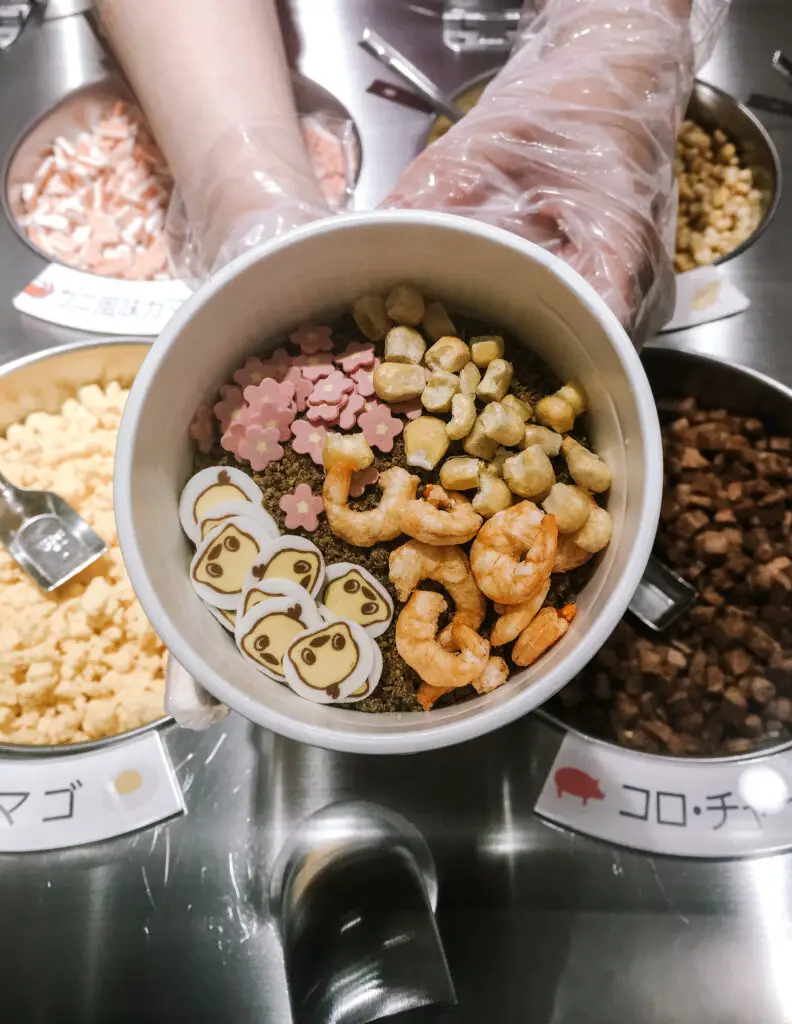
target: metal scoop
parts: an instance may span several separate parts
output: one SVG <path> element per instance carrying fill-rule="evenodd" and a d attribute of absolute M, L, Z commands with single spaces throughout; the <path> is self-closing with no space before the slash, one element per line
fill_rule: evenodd
<path fill-rule="evenodd" d="M 664 631 L 692 606 L 698 596 L 696 590 L 652 554 L 638 588 L 629 605 L 629 611 L 648 627 L 657 632 Z"/>
<path fill-rule="evenodd" d="M 366 27 L 359 42 L 360 46 L 383 65 L 394 72 L 423 97 L 435 112 L 447 118 L 454 124 L 462 118 L 463 113 L 439 88 L 403 54 L 374 30 Z"/>
<path fill-rule="evenodd" d="M 101 556 L 108 546 L 83 519 L 60 497 L 54 493 L 26 490 L 13 486 L 0 472 L 0 539 L 20 567 L 46 592 L 52 591 L 65 583 Z"/>

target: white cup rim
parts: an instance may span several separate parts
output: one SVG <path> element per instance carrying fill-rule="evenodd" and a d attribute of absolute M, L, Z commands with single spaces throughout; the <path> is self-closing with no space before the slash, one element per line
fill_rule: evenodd
<path fill-rule="evenodd" d="M 455 215 L 422 211 L 377 211 L 369 213 L 347 214 L 309 224 L 242 255 L 223 268 L 178 310 L 152 347 L 139 372 L 127 402 L 117 442 L 114 483 L 117 530 L 129 577 L 143 608 L 166 647 L 187 672 L 206 683 L 214 696 L 259 725 L 298 741 L 339 751 L 382 754 L 411 753 L 453 745 L 501 728 L 537 708 L 536 684 L 513 695 L 509 700 L 483 705 L 475 715 L 448 718 L 434 726 L 423 723 L 421 730 L 409 728 L 409 719 L 418 713 L 388 713 L 377 715 L 383 728 L 360 731 L 346 728 L 340 708 L 338 725 L 331 728 L 315 725 L 263 705 L 213 672 L 211 684 L 206 682 L 207 665 L 184 640 L 152 584 L 133 524 L 131 496 L 134 484 L 132 477 L 133 454 L 145 396 L 172 343 L 195 314 L 225 286 L 254 264 L 309 237 L 360 226 L 397 222 L 436 227 L 484 237 L 530 257 L 563 282 L 602 325 L 616 353 L 635 398 L 646 457 L 643 492 L 632 560 L 606 599 L 591 630 L 594 649 L 598 649 L 620 621 L 638 585 L 654 543 L 662 494 L 662 442 L 653 395 L 637 354 L 621 324 L 593 288 L 557 256 L 502 229 Z M 551 694 L 560 688 L 552 683 L 560 674 L 570 681 L 590 660 L 584 645 L 580 645 L 547 675 Z"/>

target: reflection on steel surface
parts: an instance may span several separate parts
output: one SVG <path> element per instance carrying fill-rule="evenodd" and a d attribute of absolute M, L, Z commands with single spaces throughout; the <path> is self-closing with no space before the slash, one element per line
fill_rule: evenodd
<path fill-rule="evenodd" d="M 454 1005 L 456 998 L 434 917 L 437 886 L 433 860 L 422 836 L 403 818 L 374 804 L 351 802 L 328 806 L 299 825 L 275 865 L 271 885 L 271 907 L 281 934 L 292 1011 L 296 1024 L 361 1024 L 422 1007 Z"/>
<path fill-rule="evenodd" d="M 0 51 L 8 48 L 14 43 L 22 30 L 33 6 L 31 2 L 18 2 L 14 3 L 0 3 Z"/>

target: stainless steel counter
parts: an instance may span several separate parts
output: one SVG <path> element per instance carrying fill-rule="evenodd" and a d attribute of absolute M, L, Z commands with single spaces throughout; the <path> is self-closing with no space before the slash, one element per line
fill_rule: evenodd
<path fill-rule="evenodd" d="M 440 874 L 439 922 L 461 1002 L 440 1019 L 451 1022 L 586 1024 L 639 1021 L 643 1024 L 773 1024 L 792 1021 L 792 975 L 788 969 L 792 923 L 792 857 L 725 863 L 670 860 L 625 852 L 546 826 L 532 815 L 533 804 L 559 740 L 556 730 L 533 717 L 465 747 L 400 759 L 344 756 L 298 745 L 263 732 L 233 716 L 201 737 L 172 730 L 166 738 L 188 805 L 187 817 L 135 836 L 66 853 L 0 858 L 0 1019 L 9 1024 L 122 1021 L 289 1021 L 280 948 L 265 907 L 267 868 L 297 820 L 337 799 L 371 799 L 400 812 L 425 833 Z M 448 88 L 484 69 L 484 61 L 437 52 L 437 4 L 379 0 L 295 0 L 295 12 L 304 32 L 302 69 L 341 98 L 355 115 L 363 137 L 364 159 L 358 202 L 368 205 L 385 193 L 426 128 L 427 118 L 364 92 L 372 79 L 388 76 L 350 44 L 368 19 Z M 679 334 L 663 341 L 752 365 L 792 383 L 792 347 L 787 342 L 792 306 L 786 248 L 792 225 L 792 191 L 787 190 L 772 228 L 750 252 L 728 266 L 727 273 L 752 300 L 743 316 Z M 0 153 L 5 155 L 24 124 L 65 92 L 102 75 L 100 55 L 80 18 L 68 18 L 26 28 L 19 42 L 0 56 Z M 770 69 L 770 55 L 777 45 L 792 47 L 792 13 L 787 0 L 738 0 L 718 52 L 703 76 L 743 99 L 757 92 L 792 104 L 792 93 Z M 9 302 L 42 265 L 6 224 L 0 224 L 0 358 L 4 359 L 74 337 L 17 316 Z M 762 114 L 787 167 L 792 167 L 792 116 Z"/>

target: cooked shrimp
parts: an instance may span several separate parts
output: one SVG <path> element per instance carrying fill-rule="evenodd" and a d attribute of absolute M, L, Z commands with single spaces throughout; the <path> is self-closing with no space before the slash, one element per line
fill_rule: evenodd
<path fill-rule="evenodd" d="M 491 656 L 488 660 L 486 668 L 480 677 L 472 682 L 473 687 L 477 693 L 482 694 L 491 692 L 498 688 L 508 680 L 509 674 L 508 666 L 503 658 L 496 656 Z"/>
<path fill-rule="evenodd" d="M 542 608 L 550 587 L 549 576 L 532 597 L 516 605 L 496 605 L 496 609 L 500 614 L 492 630 L 490 639 L 493 647 L 497 647 L 515 640 L 531 622 Z"/>
<path fill-rule="evenodd" d="M 564 573 L 580 567 L 592 558 L 593 554 L 580 548 L 573 539 L 573 534 L 559 535 L 556 554 L 551 573 Z"/>
<path fill-rule="evenodd" d="M 508 605 L 517 605 L 532 598 L 550 574 L 555 559 L 558 533 L 555 518 L 542 512 L 533 502 L 524 501 L 495 514 L 481 528 L 473 543 L 470 554 L 470 564 L 477 583 L 482 592 L 493 600 Z"/>
<path fill-rule="evenodd" d="M 473 688 L 480 694 L 489 693 L 503 685 L 508 679 L 509 673 L 508 666 L 504 659 L 493 655 L 488 659 L 487 664 L 481 676 L 472 682 Z M 437 700 L 454 689 L 449 687 L 436 687 L 422 682 L 417 693 L 417 698 L 425 711 L 430 711 Z"/>
<path fill-rule="evenodd" d="M 398 616 L 395 635 L 397 651 L 404 661 L 415 670 L 424 682 L 439 688 L 457 688 L 471 683 L 482 675 L 486 667 L 491 645 L 474 630 L 462 622 L 453 623 L 452 636 L 459 653 L 444 649 L 437 640 L 438 620 L 448 606 L 442 595 L 430 591 L 416 590 Z"/>
<path fill-rule="evenodd" d="M 508 681 L 509 673 L 508 665 L 503 658 L 496 656 L 490 656 L 483 672 L 477 679 L 472 680 L 472 687 L 480 694 L 485 694 L 493 691 Z M 429 711 L 440 698 L 454 689 L 453 687 L 439 687 L 423 682 L 420 686 L 416 696 L 425 711 Z"/>
<path fill-rule="evenodd" d="M 482 624 L 486 611 L 486 600 L 479 589 L 473 576 L 467 556 L 460 546 L 437 547 L 412 539 L 390 553 L 389 575 L 400 601 L 404 602 L 423 579 L 430 579 L 443 585 L 454 602 L 454 621 L 460 621 L 476 631 Z M 450 640 L 449 627 L 445 628 L 438 639 L 442 646 L 447 646 L 445 641 Z"/>
<path fill-rule="evenodd" d="M 328 471 L 323 486 L 323 501 L 328 523 L 333 533 L 353 546 L 369 547 L 381 542 L 395 539 L 401 532 L 401 515 L 406 504 L 415 497 L 419 478 L 410 474 L 401 467 L 392 467 L 380 475 L 378 484 L 382 491 L 382 497 L 376 509 L 364 511 L 350 509 L 348 503 L 351 477 L 355 467 L 350 461 L 336 462 Z"/>
<path fill-rule="evenodd" d="M 430 545 L 441 546 L 461 544 L 471 540 L 480 529 L 483 519 L 473 508 L 469 499 L 459 492 L 447 492 L 441 485 L 426 485 L 423 498 L 409 501 L 402 514 L 401 522 L 403 532 L 416 539 Z"/>
<path fill-rule="evenodd" d="M 517 666 L 526 667 L 532 664 L 567 632 L 569 625 L 575 614 L 575 605 L 568 605 L 560 610 L 549 607 L 543 608 L 521 634 L 512 649 L 512 659 Z"/>

